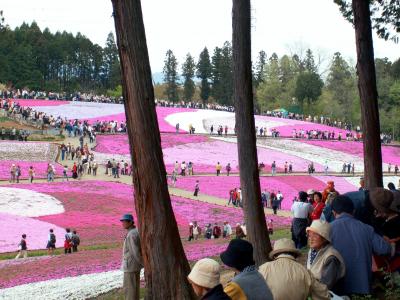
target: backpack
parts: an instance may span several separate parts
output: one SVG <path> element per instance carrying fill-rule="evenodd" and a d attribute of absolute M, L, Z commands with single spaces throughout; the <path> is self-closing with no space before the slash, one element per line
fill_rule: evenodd
<path fill-rule="evenodd" d="M 50 242 L 53 244 L 57 243 L 56 242 L 56 237 L 54 233 L 50 233 Z"/>

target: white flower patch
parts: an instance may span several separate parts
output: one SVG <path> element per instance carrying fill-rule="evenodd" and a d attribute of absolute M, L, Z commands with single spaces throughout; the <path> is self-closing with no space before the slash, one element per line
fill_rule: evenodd
<path fill-rule="evenodd" d="M 100 273 L 90 274 L 73 277 L 68 277 L 60 279 L 45 281 L 17 286 L 0 290 L 0 299 L 37 299 L 56 300 L 60 299 L 81 300 L 94 297 L 122 287 L 123 279 L 123 273 L 120 271 L 109 271 Z M 141 272 L 141 280 L 143 280 L 144 274 L 143 269 Z"/>
<path fill-rule="evenodd" d="M 189 125 L 192 125 L 195 129 L 195 133 L 210 133 L 210 129 L 213 124 L 214 132 L 216 132 L 219 126 L 228 126 L 228 133 L 233 135 L 235 126 L 235 114 L 231 112 L 208 110 L 198 110 L 194 112 L 189 112 L 175 113 L 167 116 L 165 119 L 172 127 L 179 123 L 182 130 L 189 131 Z M 288 120 L 276 118 L 267 118 L 259 116 L 255 116 L 255 126 L 260 127 L 267 128 L 267 133 L 271 135 L 271 128 L 288 125 Z"/>
<path fill-rule="evenodd" d="M 324 166 L 327 164 L 329 168 L 327 172 L 342 172 L 343 163 L 355 163 L 355 172 L 363 172 L 364 168 L 363 159 L 357 156 L 330 149 L 303 143 L 295 140 L 281 139 L 273 139 L 270 138 L 266 139 L 257 139 L 257 146 L 282 152 L 284 154 L 292 155 Z M 218 139 L 232 142 L 236 142 L 236 138 L 231 138 L 215 137 Z M 386 163 L 382 166 L 386 167 Z"/>
<path fill-rule="evenodd" d="M 56 145 L 48 143 L 34 142 L 16 142 L 8 141 L 6 142 L 0 142 L 0 160 L 8 160 L 31 161 L 55 161 L 58 151 Z"/>
<path fill-rule="evenodd" d="M 49 115 L 70 119 L 87 119 L 117 114 L 124 113 L 124 105 L 122 104 L 101 103 L 91 102 L 71 102 L 67 105 L 51 106 L 44 106 L 37 109 Z"/>
<path fill-rule="evenodd" d="M 400 176 L 384 176 L 383 179 L 383 185 L 386 189 L 387 187 L 387 186 L 391 181 L 397 188 L 400 178 Z M 360 179 L 360 177 L 346 177 L 345 180 L 354 185 L 358 190 Z"/>
<path fill-rule="evenodd" d="M 48 215 L 59 214 L 64 212 L 64 208 L 61 202 L 52 196 L 29 190 L 25 189 L 14 188 L 0 187 L 0 212 L 5 213 L 22 216 L 31 217 L 36 217 Z"/>
<path fill-rule="evenodd" d="M 105 164 L 110 160 L 114 159 L 118 162 L 121 162 L 122 160 L 131 164 L 131 158 L 130 154 L 125 155 L 119 154 L 114 154 L 102 153 L 93 151 L 94 157 L 96 162 L 101 164 Z"/>

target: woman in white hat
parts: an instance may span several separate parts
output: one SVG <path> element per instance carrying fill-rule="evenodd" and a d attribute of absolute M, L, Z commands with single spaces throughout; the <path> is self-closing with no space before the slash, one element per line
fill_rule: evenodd
<path fill-rule="evenodd" d="M 215 300 L 228 300 L 230 299 L 224 291 L 222 286 L 220 283 L 220 265 L 214 259 L 205 258 L 198 261 L 194 266 L 192 270 L 188 276 L 188 279 L 192 286 L 196 294 L 200 299 Z"/>
<path fill-rule="evenodd" d="M 330 223 L 320 220 L 315 220 L 306 230 L 308 235 L 308 239 L 310 248 L 307 261 L 307 268 L 310 270 L 314 277 L 326 285 L 329 290 L 335 290 L 334 288 L 337 283 L 345 274 L 345 264 L 343 259 L 339 252 L 329 243 L 331 242 L 330 235 Z"/>

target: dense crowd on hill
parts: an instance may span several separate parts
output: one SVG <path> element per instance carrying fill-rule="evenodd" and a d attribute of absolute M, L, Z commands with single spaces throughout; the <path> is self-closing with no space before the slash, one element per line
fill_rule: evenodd
<path fill-rule="evenodd" d="M 19 105 L 18 99 L 30 99 L 34 96 L 46 95 L 46 99 L 92 102 L 109 103 L 123 103 L 123 98 L 115 98 L 83 93 L 77 93 L 68 97 L 56 93 L 34 92 L 22 91 L 22 93 L 18 90 L 17 94 L 7 91 L 0 91 L 0 99 L 3 98 L 0 108 L 4 109 L 13 115 L 19 115 L 25 120 L 30 120 L 39 125 L 50 126 L 56 128 L 64 128 L 76 122 L 85 125 L 83 120 L 67 120 L 60 117 L 55 117 L 29 107 L 23 107 Z M 307 130 L 300 129 L 300 130 L 293 129 L 292 134 L 292 138 L 318 139 L 325 140 L 336 140 L 361 141 L 363 136 L 360 126 L 355 127 L 350 123 L 330 119 L 323 116 L 306 116 L 298 114 L 267 111 L 265 115 L 281 118 L 301 120 L 338 128 L 346 131 L 345 136 L 340 132 L 315 129 Z M 163 100 L 156 100 L 155 105 L 163 107 L 177 107 L 199 109 L 205 109 L 234 112 L 234 107 L 215 104 L 206 104 L 194 102 L 182 102 L 175 103 Z M 94 127 L 97 132 L 126 132 L 126 126 L 123 122 L 119 124 L 115 121 L 97 121 Z M 390 134 L 381 133 L 381 142 L 388 145 L 393 140 Z M 260 136 L 267 136 L 267 128 L 262 127 L 260 128 L 256 127 L 256 134 Z M 280 131 L 274 128 L 271 133 L 271 137 L 280 137 Z M 227 133 L 227 126 L 219 125 L 221 136 L 223 132 L 223 127 Z M 236 133 L 235 129 L 232 130 Z"/>

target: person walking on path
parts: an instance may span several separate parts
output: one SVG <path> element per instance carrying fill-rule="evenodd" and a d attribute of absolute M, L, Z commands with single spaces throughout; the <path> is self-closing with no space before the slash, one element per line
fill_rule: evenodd
<path fill-rule="evenodd" d="M 16 168 L 15 174 L 16 178 L 16 182 L 19 183 L 19 179 L 22 174 L 22 173 L 21 169 L 19 165 L 17 165 Z"/>
<path fill-rule="evenodd" d="M 140 271 L 143 267 L 143 259 L 142 259 L 140 242 L 139 233 L 135 226 L 133 216 L 130 214 L 125 214 L 120 220 L 122 224 L 123 228 L 127 230 L 127 234 L 124 241 L 123 248 L 122 268 L 123 274 L 123 287 L 124 295 L 126 300 L 139 300 L 140 276 Z"/>
<path fill-rule="evenodd" d="M 19 251 L 15 259 L 18 259 L 22 257 L 27 259 L 28 255 L 27 249 L 28 251 L 26 239 L 26 234 L 22 234 L 22 238 L 19 244 Z"/>
<path fill-rule="evenodd" d="M 276 163 L 274 160 L 271 166 L 271 174 L 273 177 L 276 173 Z"/>
<path fill-rule="evenodd" d="M 216 175 L 219 176 L 221 172 L 222 168 L 222 166 L 219 161 L 216 166 Z"/>
<path fill-rule="evenodd" d="M 35 172 L 33 166 L 30 166 L 28 172 L 29 179 L 30 183 L 32 183 L 35 175 Z"/>
<path fill-rule="evenodd" d="M 11 168 L 10 169 L 10 183 L 15 183 L 16 177 L 16 168 L 15 164 L 12 164 Z"/>
<path fill-rule="evenodd" d="M 72 240 L 72 234 L 70 229 L 68 228 L 66 228 L 65 238 L 64 243 L 64 252 L 65 254 L 72 253 L 71 249 L 72 247 L 72 243 L 71 238 Z"/>
<path fill-rule="evenodd" d="M 49 232 L 48 240 L 47 245 L 48 254 L 51 255 L 53 255 L 56 247 L 56 237 L 53 229 L 50 229 Z"/>
<path fill-rule="evenodd" d="M 199 188 L 200 190 L 199 186 L 199 182 L 197 179 L 196 182 L 194 192 L 194 196 L 197 197 L 198 196 Z"/>
<path fill-rule="evenodd" d="M 78 252 L 78 247 L 80 244 L 80 239 L 79 235 L 78 235 L 76 230 L 75 229 L 72 233 L 71 237 L 72 251 L 73 252 Z"/>
<path fill-rule="evenodd" d="M 229 176 L 231 171 L 231 166 L 229 162 L 226 167 L 227 176 Z"/>

